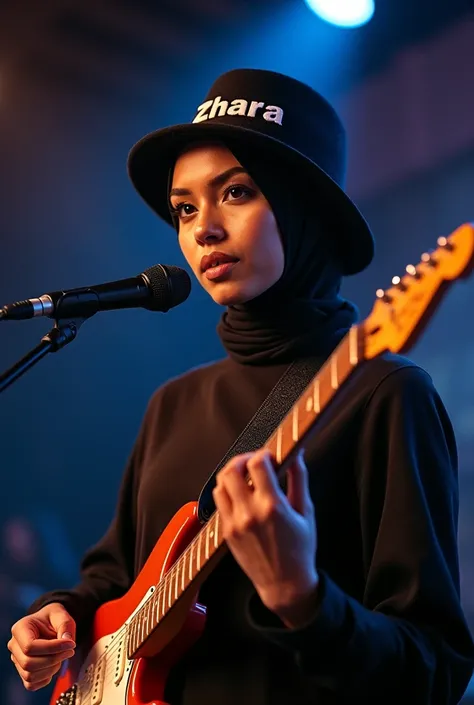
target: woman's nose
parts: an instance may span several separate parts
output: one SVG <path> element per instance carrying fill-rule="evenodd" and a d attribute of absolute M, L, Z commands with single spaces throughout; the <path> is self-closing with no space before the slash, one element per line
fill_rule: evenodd
<path fill-rule="evenodd" d="M 202 244 L 206 244 L 214 242 L 219 242 L 225 238 L 225 231 L 223 226 L 219 223 L 210 219 L 205 219 L 198 223 L 197 224 L 195 230 L 195 238 L 198 243 Z"/>
<path fill-rule="evenodd" d="M 196 238 L 196 241 L 203 245 L 212 242 L 219 242 L 225 238 L 225 232 L 223 227 L 211 224 L 197 227 L 194 233 L 194 237 Z"/>

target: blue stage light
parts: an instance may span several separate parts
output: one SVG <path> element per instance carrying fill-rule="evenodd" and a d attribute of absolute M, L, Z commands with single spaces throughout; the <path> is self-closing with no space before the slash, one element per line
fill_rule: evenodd
<path fill-rule="evenodd" d="M 372 17 L 374 13 L 374 0 L 305 0 L 308 7 L 324 20 L 332 24 L 343 27 L 358 27 L 368 22 Z"/>

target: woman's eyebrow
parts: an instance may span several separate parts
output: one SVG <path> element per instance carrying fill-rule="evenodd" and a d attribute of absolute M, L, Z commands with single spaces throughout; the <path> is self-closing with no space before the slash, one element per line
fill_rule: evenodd
<path fill-rule="evenodd" d="M 247 173 L 245 169 L 241 166 L 234 166 L 212 178 L 207 184 L 207 187 L 215 188 L 215 187 L 223 185 L 227 180 L 236 174 L 241 173 Z M 192 192 L 190 190 L 182 188 L 173 188 L 170 192 L 169 196 L 184 196 L 191 195 Z"/>

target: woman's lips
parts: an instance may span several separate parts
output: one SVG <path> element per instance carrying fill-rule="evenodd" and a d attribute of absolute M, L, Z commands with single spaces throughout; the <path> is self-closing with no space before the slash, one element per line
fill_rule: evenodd
<path fill-rule="evenodd" d="M 233 269 L 238 263 L 238 259 L 237 261 L 227 262 L 217 266 L 206 269 L 205 273 L 206 279 L 214 281 L 218 279 L 223 279 L 229 276 L 230 273 Z"/>

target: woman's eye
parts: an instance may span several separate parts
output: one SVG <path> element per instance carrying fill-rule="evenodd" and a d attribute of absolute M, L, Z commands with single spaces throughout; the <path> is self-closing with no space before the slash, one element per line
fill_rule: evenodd
<path fill-rule="evenodd" d="M 236 200 L 242 197 L 242 196 L 246 196 L 250 195 L 250 189 L 240 185 L 236 185 L 238 186 L 233 186 L 229 188 L 226 194 L 232 196 L 231 200 Z"/>
<path fill-rule="evenodd" d="M 174 212 L 178 214 L 181 218 L 183 216 L 190 215 L 194 206 L 191 205 L 193 204 L 187 203 L 180 203 L 182 204 L 177 204 L 175 208 L 174 207 Z"/>
<path fill-rule="evenodd" d="M 252 192 L 250 188 L 242 185 L 236 185 L 228 188 L 224 196 L 224 200 L 228 200 L 232 201 L 237 200 L 251 196 Z M 173 208 L 173 212 L 177 214 L 180 218 L 184 218 L 193 214 L 196 210 L 195 206 L 190 203 L 183 202 L 178 204 Z"/>

